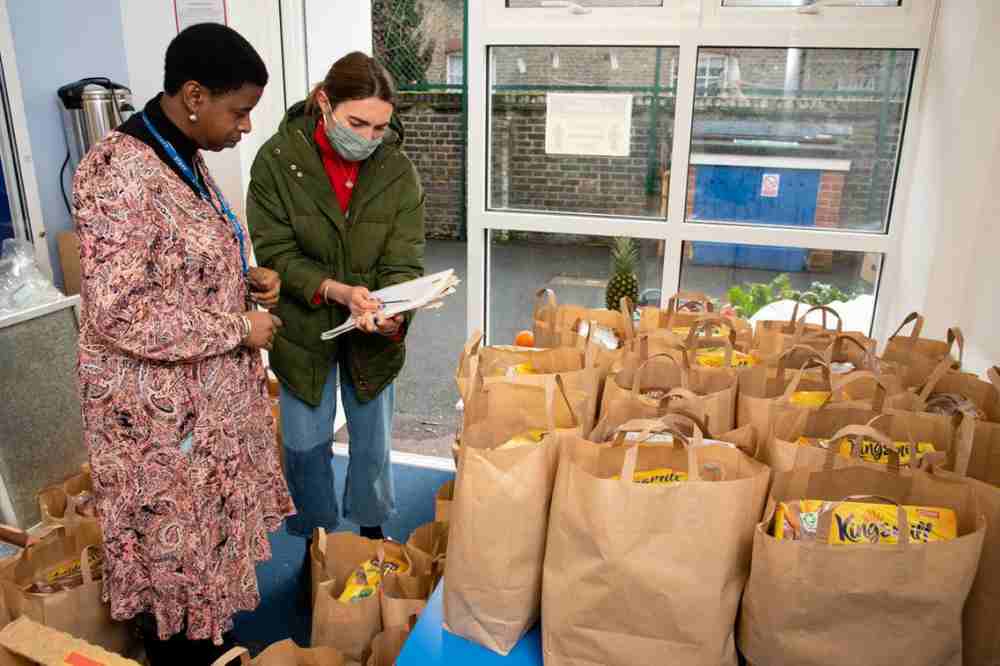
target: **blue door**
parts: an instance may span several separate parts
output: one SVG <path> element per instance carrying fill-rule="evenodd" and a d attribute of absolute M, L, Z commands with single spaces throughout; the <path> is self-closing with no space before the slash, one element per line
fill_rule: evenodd
<path fill-rule="evenodd" d="M 692 219 L 788 226 L 814 226 L 820 177 L 820 171 L 811 170 L 699 165 L 696 178 L 695 203 Z M 743 267 L 785 271 L 800 271 L 805 268 L 808 251 L 803 249 L 773 248 L 714 243 L 694 243 L 694 264 Z"/>

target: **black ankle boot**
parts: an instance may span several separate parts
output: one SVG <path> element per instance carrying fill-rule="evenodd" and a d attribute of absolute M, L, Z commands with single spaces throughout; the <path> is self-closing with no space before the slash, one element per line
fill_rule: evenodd
<path fill-rule="evenodd" d="M 305 552 L 298 578 L 298 589 L 297 600 L 299 606 L 311 612 L 312 606 L 312 579 L 311 552 L 312 538 L 307 538 L 305 544 Z"/>
<path fill-rule="evenodd" d="M 377 540 L 382 540 L 385 538 L 381 525 L 377 525 L 373 526 L 360 526 L 360 536 L 370 539 Z"/>

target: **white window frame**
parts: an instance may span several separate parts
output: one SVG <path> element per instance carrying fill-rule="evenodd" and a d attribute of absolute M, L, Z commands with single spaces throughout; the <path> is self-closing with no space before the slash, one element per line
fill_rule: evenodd
<path fill-rule="evenodd" d="M 2 134 L 3 144 L 1 149 L 6 187 L 10 198 L 19 197 L 19 201 L 11 201 L 11 209 L 15 230 L 15 238 L 32 242 L 36 261 L 39 267 L 50 279 L 53 275 L 48 244 L 27 124 L 26 115 L 16 61 L 14 43 L 10 25 L 7 0 L 0 0 L 0 63 L 3 79 L 6 85 L 6 106 L 8 126 Z M 0 112 L 0 123 L 4 120 Z"/>
<path fill-rule="evenodd" d="M 684 242 L 701 241 L 881 254 L 882 261 L 872 333 L 880 338 L 888 333 L 900 262 L 900 243 L 905 227 L 904 202 L 909 199 L 927 67 L 929 61 L 931 31 L 939 0 L 904 0 L 904 6 L 887 8 L 825 7 L 815 16 L 786 9 L 722 8 L 721 0 L 665 0 L 665 8 L 594 10 L 580 16 L 564 8 L 540 9 L 508 9 L 505 0 L 469 1 L 468 92 L 468 217 L 467 316 L 469 332 L 489 329 L 489 230 L 494 229 L 600 236 L 624 236 L 665 241 L 661 287 L 664 298 L 679 290 Z M 759 225 L 690 223 L 685 220 L 698 49 L 715 47 L 848 48 L 916 49 L 918 56 L 898 161 L 891 219 L 886 232 L 784 228 Z M 490 46 L 561 46 L 584 44 L 597 47 L 648 46 L 678 47 L 679 58 L 667 221 L 548 212 L 488 210 L 491 161 L 488 151 L 491 116 L 487 59 Z"/>
<path fill-rule="evenodd" d="M 461 51 L 446 53 L 446 83 L 450 85 L 461 85 L 463 72 L 463 55 Z"/>
<path fill-rule="evenodd" d="M 719 84 L 720 91 L 723 89 L 728 78 L 728 58 L 725 54 L 720 54 L 709 51 L 700 56 L 697 63 L 696 80 L 696 96 L 708 96 L 708 88 L 711 82 L 717 80 Z M 714 61 L 721 61 L 722 73 L 716 77 L 710 75 L 708 71 L 711 67 Z M 702 66 L 702 59 L 705 58 L 705 66 L 706 70 L 704 74 L 700 71 Z M 700 92 L 698 87 L 703 84 Z"/>

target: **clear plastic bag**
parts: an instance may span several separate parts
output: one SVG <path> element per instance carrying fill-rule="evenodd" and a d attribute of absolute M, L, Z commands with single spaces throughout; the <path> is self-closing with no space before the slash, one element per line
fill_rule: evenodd
<path fill-rule="evenodd" d="M 64 296 L 39 268 L 35 259 L 33 246 L 24 240 L 8 239 L 3 242 L 0 258 L 0 316 L 6 316 L 25 309 L 54 301 Z"/>

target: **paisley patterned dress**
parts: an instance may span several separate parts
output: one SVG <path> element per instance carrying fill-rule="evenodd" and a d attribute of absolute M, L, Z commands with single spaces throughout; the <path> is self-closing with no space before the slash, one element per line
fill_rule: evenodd
<path fill-rule="evenodd" d="M 254 564 L 271 556 L 267 534 L 295 511 L 276 455 L 275 431 L 260 354 L 241 346 L 240 313 L 247 309 L 239 246 L 230 224 L 161 161 L 150 147 L 133 137 L 115 131 L 90 151 L 77 170 L 74 185 L 74 213 L 81 244 L 82 285 L 78 377 L 84 427 L 105 547 L 104 593 L 115 619 L 124 620 L 144 612 L 153 613 L 161 639 L 186 629 L 188 638 L 221 640 L 236 612 L 255 608 L 260 601 Z M 191 450 L 182 450 L 181 441 L 193 434 Z M 208 174 L 202 158 L 196 155 L 199 172 Z"/>

